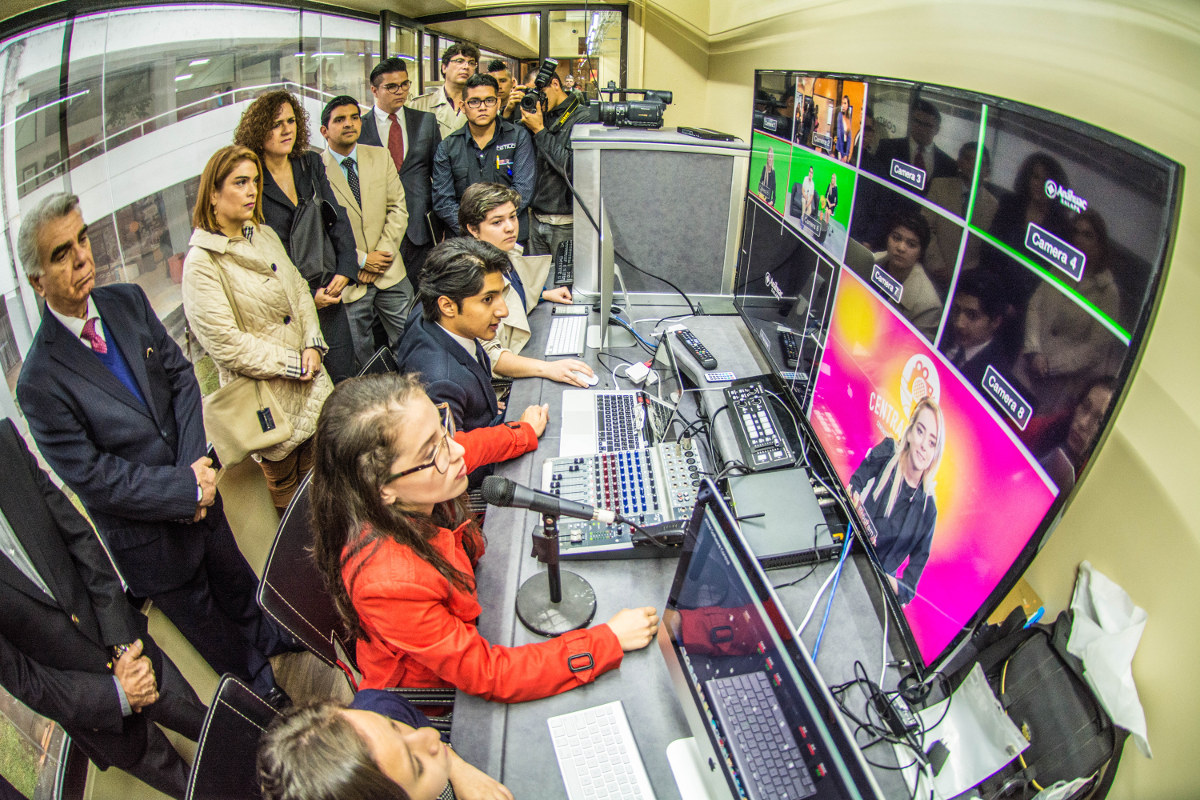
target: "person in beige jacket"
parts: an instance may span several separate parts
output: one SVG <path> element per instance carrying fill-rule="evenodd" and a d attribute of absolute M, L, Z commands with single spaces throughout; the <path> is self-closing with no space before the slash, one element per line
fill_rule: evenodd
<path fill-rule="evenodd" d="M 503 298 L 509 310 L 508 316 L 502 320 L 495 338 L 482 344 L 491 362 L 493 378 L 541 377 L 580 387 L 588 387 L 587 377 L 595 376 L 593 370 L 581 360 L 572 358 L 549 361 L 519 355 L 531 337 L 528 315 L 543 300 L 569 305 L 572 299 L 568 287 L 543 289 L 551 266 L 552 256 L 523 256 L 517 242 L 520 195 L 510 187 L 489 183 L 476 183 L 466 189 L 460 202 L 459 213 L 460 229 L 474 238 L 492 244 L 507 254 L 512 267 L 505 277 L 505 292 Z"/>
<path fill-rule="evenodd" d="M 193 217 L 194 230 L 183 268 L 183 307 L 192 331 L 218 367 L 222 386 L 240 375 L 267 380 L 294 428 L 289 440 L 254 455 L 266 477 L 274 505 L 282 514 L 314 460 L 313 438 L 319 413 L 333 386 L 321 364 L 326 349 L 312 296 L 273 229 L 263 224 L 259 203 L 262 181 L 259 160 L 252 150 L 235 145 L 224 147 L 211 157 L 203 172 Z M 232 308 L 229 295 L 236 299 L 237 309 Z M 222 274 L 230 292 L 224 290 Z"/>

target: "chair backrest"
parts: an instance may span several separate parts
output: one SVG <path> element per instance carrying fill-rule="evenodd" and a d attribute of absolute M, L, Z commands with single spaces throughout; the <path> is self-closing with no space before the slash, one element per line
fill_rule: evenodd
<path fill-rule="evenodd" d="M 256 756 L 260 738 L 279 713 L 254 693 L 251 689 L 231 675 L 223 675 L 205 719 L 186 794 L 188 800 L 258 800 L 261 796 L 257 779 Z"/>
<path fill-rule="evenodd" d="M 316 656 L 330 666 L 340 668 L 346 675 L 352 688 L 357 688 L 357 681 L 352 671 L 357 669 L 354 659 L 354 642 L 347 632 L 333 600 L 325 589 L 323 578 L 312 557 L 313 534 L 311 529 L 309 492 L 312 478 L 311 473 L 303 480 L 282 518 L 258 588 L 258 601 L 264 612 L 298 639 Z"/>
<path fill-rule="evenodd" d="M 389 347 L 384 347 L 380 348 L 367 362 L 359 371 L 358 376 L 378 374 L 395 373 L 399 372 L 399 368 L 394 355 Z"/>

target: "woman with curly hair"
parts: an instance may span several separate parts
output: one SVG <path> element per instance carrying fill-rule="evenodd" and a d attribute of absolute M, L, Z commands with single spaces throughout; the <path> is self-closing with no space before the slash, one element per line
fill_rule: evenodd
<path fill-rule="evenodd" d="M 308 114 L 298 99 L 288 91 L 278 90 L 263 94 L 247 107 L 234 134 L 234 142 L 255 152 L 263 166 L 263 195 L 260 202 L 265 223 L 275 231 L 292 261 L 307 280 L 317 308 L 322 332 L 328 349 L 323 363 L 335 383 L 356 373 L 349 321 L 341 301 L 341 291 L 360 274 L 356 245 L 346 212 L 338 203 L 327 178 L 322 158 L 309 149 Z M 302 208 L 315 202 L 318 206 L 317 221 L 324 234 L 323 241 L 313 242 L 294 235 L 293 226 Z"/>

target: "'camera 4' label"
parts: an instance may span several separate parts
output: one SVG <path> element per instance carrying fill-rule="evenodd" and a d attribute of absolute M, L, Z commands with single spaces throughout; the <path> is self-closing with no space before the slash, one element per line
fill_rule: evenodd
<path fill-rule="evenodd" d="M 1050 232 L 1032 222 L 1028 224 L 1025 240 L 1025 247 L 1078 282 L 1083 276 L 1086 263 L 1086 254 Z"/>

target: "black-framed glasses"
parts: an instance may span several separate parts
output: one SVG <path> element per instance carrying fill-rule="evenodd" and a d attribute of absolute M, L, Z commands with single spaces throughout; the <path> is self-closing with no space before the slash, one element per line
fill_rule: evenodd
<path fill-rule="evenodd" d="M 441 474 L 445 474 L 449 466 L 450 458 L 448 439 L 452 439 L 456 433 L 456 425 L 447 403 L 443 402 L 435 405 L 442 417 L 442 428 L 443 435 L 440 441 L 436 444 L 430 461 L 426 463 L 392 474 L 385 478 L 383 482 L 384 485 L 402 477 L 433 467 Z"/>
<path fill-rule="evenodd" d="M 411 85 L 411 80 L 407 80 L 401 83 L 390 83 L 384 84 L 378 88 L 393 94 L 397 94 L 403 90 L 409 89 Z"/>
<path fill-rule="evenodd" d="M 471 98 L 466 100 L 465 103 L 467 107 L 477 111 L 480 107 L 493 108 L 498 104 L 498 97 L 488 97 L 486 98 Z"/>

